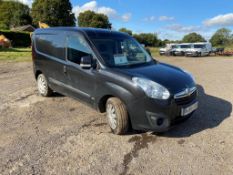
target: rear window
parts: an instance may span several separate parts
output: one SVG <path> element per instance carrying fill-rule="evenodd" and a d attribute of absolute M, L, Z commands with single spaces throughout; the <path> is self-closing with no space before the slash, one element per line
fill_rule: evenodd
<path fill-rule="evenodd" d="M 199 45 L 201 44 L 197 45 L 194 45 L 194 48 L 205 48 L 207 46 L 203 45 Z"/>
<path fill-rule="evenodd" d="M 65 39 L 64 35 L 54 33 L 56 34 L 37 34 L 36 37 L 36 47 L 39 52 L 55 57 L 59 59 L 65 59 Z"/>

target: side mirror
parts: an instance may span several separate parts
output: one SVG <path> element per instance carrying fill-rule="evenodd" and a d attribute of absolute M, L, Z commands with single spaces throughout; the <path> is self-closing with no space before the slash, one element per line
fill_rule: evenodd
<path fill-rule="evenodd" d="M 88 56 L 83 56 L 81 59 L 80 64 L 81 68 L 86 69 L 90 69 L 92 66 L 92 62 L 93 58 L 92 55 L 86 55 Z"/>

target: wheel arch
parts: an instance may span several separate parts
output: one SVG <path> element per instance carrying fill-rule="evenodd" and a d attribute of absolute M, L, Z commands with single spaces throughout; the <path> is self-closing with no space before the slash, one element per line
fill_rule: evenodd
<path fill-rule="evenodd" d="M 99 112 L 102 113 L 106 112 L 106 104 L 108 99 L 112 97 L 116 97 L 113 95 L 104 95 L 103 98 L 102 96 L 98 102 L 98 106 L 97 107 Z"/>
<path fill-rule="evenodd" d="M 134 97 L 132 93 L 126 88 L 117 84 L 111 82 L 107 82 L 105 85 L 104 89 L 100 92 L 97 94 L 99 94 L 97 98 L 97 108 L 101 113 L 105 112 L 105 107 L 106 103 L 109 98 L 114 97 L 119 98 L 126 106 L 128 109 L 128 105 L 131 100 L 132 102 L 133 97 Z"/>
<path fill-rule="evenodd" d="M 117 96 L 119 95 L 113 94 L 115 95 L 110 94 L 102 96 L 98 102 L 97 109 L 100 113 L 105 113 L 106 111 L 106 104 L 108 100 L 109 99 L 114 97 L 119 99 L 125 104 L 128 115 L 129 129 L 132 129 L 132 119 L 130 114 L 128 105 L 127 105 L 128 103 L 124 100 L 122 99 L 124 98 Z"/>
<path fill-rule="evenodd" d="M 42 71 L 40 70 L 36 70 L 35 75 L 36 80 L 37 78 L 41 73 L 42 75 Z"/>

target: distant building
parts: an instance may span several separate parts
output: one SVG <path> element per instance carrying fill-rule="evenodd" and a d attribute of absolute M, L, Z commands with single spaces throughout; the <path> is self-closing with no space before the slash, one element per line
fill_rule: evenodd
<path fill-rule="evenodd" d="M 23 25 L 25 26 L 14 27 L 16 28 L 11 28 L 11 31 L 20 31 L 33 32 L 35 31 L 35 28 L 31 25 Z"/>

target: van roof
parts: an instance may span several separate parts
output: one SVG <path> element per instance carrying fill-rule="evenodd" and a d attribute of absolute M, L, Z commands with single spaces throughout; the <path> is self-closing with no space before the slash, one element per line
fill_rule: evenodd
<path fill-rule="evenodd" d="M 191 45 L 193 43 L 179 43 L 181 44 L 177 44 L 180 45 Z"/>
<path fill-rule="evenodd" d="M 192 43 L 195 44 L 211 44 L 208 42 L 198 42 L 196 43 Z"/>
<path fill-rule="evenodd" d="M 126 33 L 122 33 L 122 32 L 115 31 L 108 29 L 95 28 L 87 27 L 52 27 L 48 28 L 42 29 L 37 29 L 35 30 L 35 34 L 38 33 L 45 33 L 59 31 L 66 31 L 81 32 L 93 37 L 93 36 L 97 36 L 103 34 L 112 34 L 124 36 L 130 36 Z"/>

